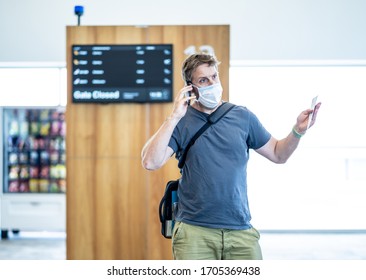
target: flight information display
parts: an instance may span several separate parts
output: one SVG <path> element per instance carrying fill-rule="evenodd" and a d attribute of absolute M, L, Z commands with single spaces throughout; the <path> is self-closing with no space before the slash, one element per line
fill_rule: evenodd
<path fill-rule="evenodd" d="M 173 94 L 173 44 L 140 44 L 138 45 L 72 45 L 72 101 L 75 103 L 123 103 L 127 102 L 142 103 L 150 103 L 171 102 Z"/>

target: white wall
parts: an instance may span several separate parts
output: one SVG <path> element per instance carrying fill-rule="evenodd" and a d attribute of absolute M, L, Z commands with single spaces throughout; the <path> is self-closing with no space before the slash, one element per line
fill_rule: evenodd
<path fill-rule="evenodd" d="M 95 1 L 87 0 L 74 1 L 56 0 L 0 0 L 0 63 L 9 62 L 66 62 L 66 25 L 77 25 L 77 18 L 74 14 L 74 5 L 84 5 L 85 12 L 81 19 L 81 25 L 144 25 L 231 24 L 231 60 L 274 59 L 366 59 L 366 38 L 365 34 L 366 20 L 364 14 L 366 10 L 366 1 L 362 0 L 221 0 L 202 1 L 188 0 L 183 1 L 165 0 L 146 0 L 134 1 L 112 0 Z"/>

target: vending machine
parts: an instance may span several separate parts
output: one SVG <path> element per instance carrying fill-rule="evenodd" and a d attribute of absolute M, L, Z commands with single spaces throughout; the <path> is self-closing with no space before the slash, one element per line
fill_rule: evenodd
<path fill-rule="evenodd" d="M 16 233 L 23 230 L 36 231 L 44 231 L 51 230 L 64 231 L 66 220 L 66 205 L 65 201 L 66 185 L 66 151 L 65 134 L 66 130 L 65 115 L 65 107 L 44 107 L 38 108 L 16 107 L 1 107 L 2 119 L 2 180 L 1 205 L 1 230 L 2 238 L 7 238 L 9 231 Z"/>

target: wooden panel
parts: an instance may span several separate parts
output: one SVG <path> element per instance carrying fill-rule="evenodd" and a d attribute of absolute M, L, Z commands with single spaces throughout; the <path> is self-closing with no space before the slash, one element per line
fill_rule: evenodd
<path fill-rule="evenodd" d="M 81 166 L 81 161 L 76 161 L 72 158 L 67 158 L 67 186 L 68 186 L 66 198 L 67 206 L 67 219 L 66 223 L 67 229 L 67 259 L 95 259 L 95 224 L 94 220 L 96 208 L 94 206 L 95 200 L 94 189 L 95 187 L 93 173 L 95 171 L 93 168 L 93 162 L 85 160 Z"/>
<path fill-rule="evenodd" d="M 67 198 L 68 209 L 67 214 L 67 259 L 144 259 L 145 247 L 147 200 L 145 184 L 145 179 L 141 175 L 142 169 L 140 159 L 118 158 L 107 158 L 91 158 L 76 159 L 68 159 L 69 173 L 69 178 L 68 182 L 72 188 Z"/>
<path fill-rule="evenodd" d="M 119 157 L 132 156 L 139 157 L 145 136 L 146 127 L 145 114 L 146 109 L 143 105 L 131 104 L 88 105 L 82 105 L 72 106 L 68 107 L 67 116 L 73 123 L 69 129 L 71 136 L 67 138 L 68 149 L 67 151 L 69 156 L 78 157 L 99 157 L 110 156 Z"/>
<path fill-rule="evenodd" d="M 127 26 L 76 26 L 67 28 L 68 103 L 66 112 L 67 132 L 67 259 L 172 259 L 171 241 L 163 238 L 160 233 L 160 225 L 158 217 L 158 205 L 162 196 L 166 182 L 179 177 L 176 160 L 172 158 L 167 165 L 157 171 L 150 172 L 143 169 L 140 162 L 140 153 L 145 142 L 159 127 L 172 110 L 172 104 L 111 104 L 107 105 L 91 104 L 73 104 L 71 100 L 71 45 L 76 44 L 113 44 L 170 43 L 174 45 L 174 94 L 183 86 L 180 71 L 181 65 L 185 57 L 184 50 L 192 44 L 197 49 L 203 45 L 211 45 L 220 61 L 220 77 L 225 90 L 223 99 L 228 99 L 229 39 L 229 26 L 151 26 L 143 28 Z"/>

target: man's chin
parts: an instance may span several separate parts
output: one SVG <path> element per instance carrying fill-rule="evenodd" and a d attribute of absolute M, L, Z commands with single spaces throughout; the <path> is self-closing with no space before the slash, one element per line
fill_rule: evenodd
<path fill-rule="evenodd" d="M 217 106 L 216 104 L 216 106 L 211 108 L 206 106 L 202 104 L 198 101 L 199 105 L 203 108 L 207 110 L 214 110 L 218 108 L 222 103 L 222 101 L 219 102 Z"/>

